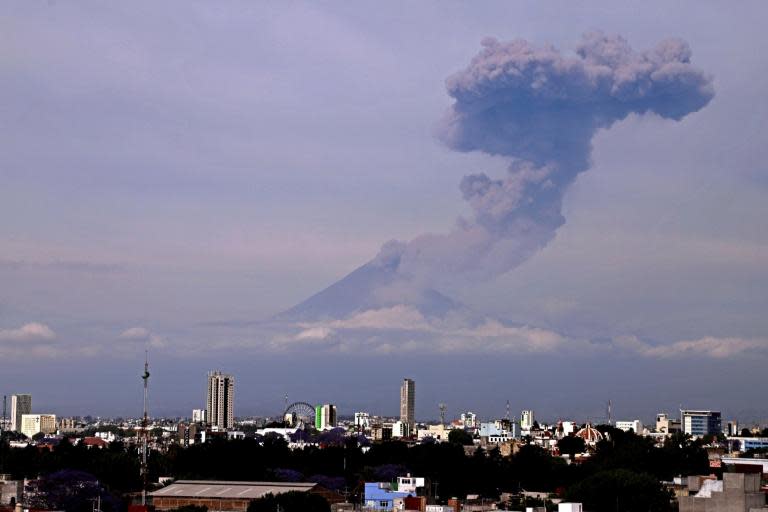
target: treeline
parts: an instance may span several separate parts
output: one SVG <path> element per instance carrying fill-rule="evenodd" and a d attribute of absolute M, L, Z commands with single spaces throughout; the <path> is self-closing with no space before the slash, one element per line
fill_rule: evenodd
<path fill-rule="evenodd" d="M 589 511 L 615 510 L 617 499 L 623 510 L 665 510 L 670 499 L 658 482 L 679 475 L 709 473 L 707 455 L 701 444 L 681 435 L 670 437 L 662 448 L 655 448 L 652 440 L 606 427 L 600 427 L 610 438 L 598 444 L 597 451 L 586 463 L 569 465 L 534 445 L 525 445 L 513 457 L 502 457 L 498 449 L 480 450 L 466 456 L 464 446 L 458 443 L 423 443 L 410 447 L 402 442 L 385 442 L 362 449 L 357 439 L 343 439 L 330 446 L 290 450 L 282 438 L 270 435 L 262 439 L 218 440 L 185 448 L 173 446 L 165 453 L 153 452 L 149 460 L 150 479 L 155 482 L 160 475 L 183 479 L 314 481 L 330 489 L 348 493 L 352 499 L 361 500 L 363 481 L 390 481 L 406 473 L 427 478 L 427 495 L 444 500 L 478 493 L 487 498 L 497 500 L 501 492 L 515 492 L 520 490 L 558 492 L 570 499 L 583 502 Z M 18 478 L 32 478 L 65 469 L 89 472 L 115 493 L 139 490 L 138 455 L 134 450 L 128 451 L 119 443 L 113 443 L 107 450 L 89 449 L 64 442 L 52 451 L 30 448 L 10 450 L 2 446 L 2 470 Z"/>

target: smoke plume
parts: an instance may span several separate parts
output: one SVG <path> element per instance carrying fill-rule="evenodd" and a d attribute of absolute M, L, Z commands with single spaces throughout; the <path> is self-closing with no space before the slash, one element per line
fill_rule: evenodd
<path fill-rule="evenodd" d="M 473 58 L 467 68 L 446 79 L 447 92 L 455 101 L 440 126 L 440 138 L 448 147 L 461 152 L 476 151 L 510 158 L 511 163 L 505 176 L 495 179 L 483 173 L 466 175 L 460 183 L 460 191 L 474 213 L 470 218 L 460 218 L 450 233 L 421 235 L 409 242 L 392 241 L 385 244 L 374 262 L 394 267 L 402 277 L 433 283 L 460 276 L 472 280 L 491 278 L 516 267 L 550 242 L 565 220 L 561 212 L 562 197 L 577 175 L 589 168 L 592 140 L 598 129 L 607 128 L 631 114 L 653 113 L 665 119 L 678 120 L 706 106 L 714 94 L 711 77 L 691 64 L 691 51 L 686 43 L 677 39 L 664 40 L 651 50 L 636 53 L 622 37 L 593 33 L 585 35 L 573 54 L 565 55 L 552 46 L 537 47 L 521 39 L 505 42 L 485 38 L 480 52 Z"/>

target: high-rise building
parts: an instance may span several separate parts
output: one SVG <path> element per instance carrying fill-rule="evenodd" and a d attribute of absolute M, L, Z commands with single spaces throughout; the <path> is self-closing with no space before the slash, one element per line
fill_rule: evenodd
<path fill-rule="evenodd" d="M 315 409 L 315 427 L 319 430 L 335 427 L 337 426 L 336 411 L 336 406 L 331 404 L 326 404 L 322 405 L 317 405 Z"/>
<path fill-rule="evenodd" d="M 523 410 L 521 414 L 520 424 L 521 430 L 531 430 L 533 426 L 535 420 L 534 415 L 534 410 Z"/>
<path fill-rule="evenodd" d="M 406 377 L 403 381 L 400 392 L 400 421 L 408 424 L 412 426 L 415 424 L 415 381 Z"/>
<path fill-rule="evenodd" d="M 221 429 L 228 429 L 233 427 L 234 423 L 233 403 L 234 387 L 234 376 L 215 371 L 208 374 L 206 417 L 207 423 L 214 427 Z"/>
<path fill-rule="evenodd" d="M 21 432 L 22 428 L 22 416 L 26 414 L 31 414 L 32 410 L 32 398 L 30 394 L 16 394 L 11 396 L 11 430 L 18 432 Z"/>
<path fill-rule="evenodd" d="M 204 409 L 193 409 L 192 414 L 192 423 L 207 423 L 207 411 Z"/>
<path fill-rule="evenodd" d="M 38 433 L 49 434 L 54 434 L 57 430 L 56 416 L 52 414 L 23 414 L 21 417 L 22 420 L 21 433 L 30 438 L 31 438 Z"/>
<path fill-rule="evenodd" d="M 721 415 L 720 411 L 698 410 L 681 410 L 681 423 L 683 432 L 692 436 L 716 435 L 722 432 Z"/>
<path fill-rule="evenodd" d="M 354 424 L 356 428 L 364 430 L 370 428 L 370 417 L 369 413 L 365 412 L 354 412 Z"/>
<path fill-rule="evenodd" d="M 477 427 L 478 423 L 476 414 L 470 411 L 465 412 L 460 415 L 460 423 L 463 428 L 468 429 Z"/>

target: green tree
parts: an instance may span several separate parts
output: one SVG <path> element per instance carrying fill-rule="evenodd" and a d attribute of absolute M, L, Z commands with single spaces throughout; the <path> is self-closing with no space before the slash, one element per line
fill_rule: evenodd
<path fill-rule="evenodd" d="M 247 512 L 274 512 L 279 509 L 282 512 L 330 512 L 330 507 L 328 503 L 322 496 L 308 492 L 294 491 L 287 492 L 275 495 L 271 493 L 252 501 L 247 508 Z"/>
<path fill-rule="evenodd" d="M 473 440 L 471 435 L 466 430 L 460 429 L 453 429 L 449 432 L 448 439 L 450 443 L 468 446 L 473 444 Z"/>
<path fill-rule="evenodd" d="M 566 493 L 566 500 L 583 503 L 585 509 L 594 512 L 614 512 L 618 510 L 626 512 L 668 512 L 672 510 L 670 494 L 664 490 L 659 481 L 653 476 L 624 469 L 616 469 L 599 472 L 570 487 Z"/>
<path fill-rule="evenodd" d="M 561 454 L 568 454 L 572 460 L 577 453 L 583 453 L 586 446 L 584 439 L 577 436 L 566 436 L 558 441 L 558 447 Z"/>

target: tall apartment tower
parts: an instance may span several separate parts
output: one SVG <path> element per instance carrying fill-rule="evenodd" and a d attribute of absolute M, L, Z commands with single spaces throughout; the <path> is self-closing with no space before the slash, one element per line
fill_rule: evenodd
<path fill-rule="evenodd" d="M 315 428 L 319 430 L 337 426 L 337 409 L 335 405 L 331 404 L 325 404 L 323 405 L 317 405 L 315 409 Z"/>
<path fill-rule="evenodd" d="M 208 382 L 206 416 L 207 422 L 214 427 L 221 429 L 228 429 L 233 427 L 234 423 L 233 405 L 234 385 L 234 377 L 217 371 L 208 373 Z"/>
<path fill-rule="evenodd" d="M 17 432 L 21 432 L 22 428 L 22 416 L 25 414 L 31 414 L 32 410 L 32 398 L 30 394 L 17 394 L 11 396 L 11 418 L 10 416 L 11 425 L 10 429 Z"/>
<path fill-rule="evenodd" d="M 406 377 L 403 381 L 400 392 L 400 421 L 408 424 L 412 427 L 415 423 L 415 381 Z"/>
<path fill-rule="evenodd" d="M 532 429 L 535 421 L 534 412 L 533 410 L 523 410 L 521 414 L 520 424 L 521 430 L 528 430 Z"/>

